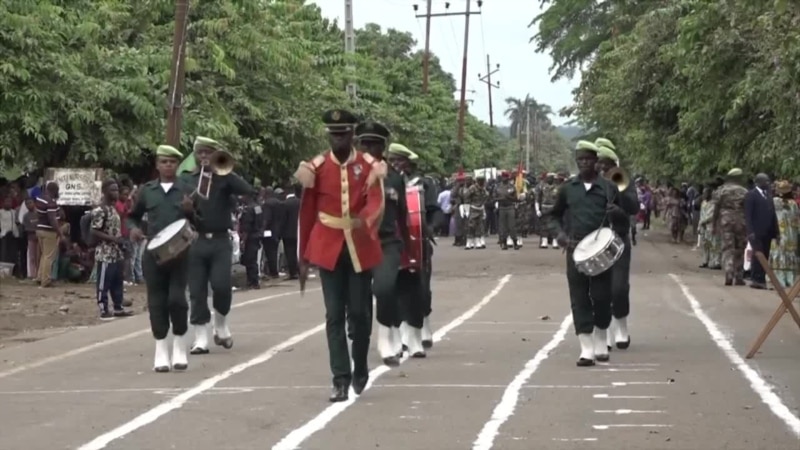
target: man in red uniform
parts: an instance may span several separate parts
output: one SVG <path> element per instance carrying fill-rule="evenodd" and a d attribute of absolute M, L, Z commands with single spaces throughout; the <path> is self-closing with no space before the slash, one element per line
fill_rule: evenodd
<path fill-rule="evenodd" d="M 381 244 L 377 235 L 384 207 L 383 179 L 386 173 L 386 164 L 353 147 L 354 129 L 357 119 L 352 113 L 342 110 L 331 110 L 322 115 L 329 134 L 330 149 L 307 162 L 301 163 L 295 175 L 303 187 L 299 216 L 298 246 L 301 276 L 305 278 L 309 265 L 318 266 L 326 310 L 326 329 L 331 369 L 333 376 L 333 392 L 328 400 L 335 402 L 348 400 L 348 388 L 351 383 L 356 394 L 361 394 L 368 381 L 367 353 L 369 348 L 372 322 L 371 270 L 382 261 Z M 353 371 L 351 367 L 347 343 L 346 323 L 348 315 L 351 327 Z"/>

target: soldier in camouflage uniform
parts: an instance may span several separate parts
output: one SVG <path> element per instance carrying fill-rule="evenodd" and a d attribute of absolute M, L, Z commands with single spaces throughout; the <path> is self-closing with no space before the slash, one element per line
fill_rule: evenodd
<path fill-rule="evenodd" d="M 467 200 L 466 202 L 469 206 L 469 210 L 467 222 L 467 243 L 465 249 L 469 250 L 473 248 L 482 249 L 486 249 L 485 238 L 485 228 L 486 216 L 485 205 L 489 195 L 485 187 L 485 177 L 479 175 L 474 183 L 470 186 L 467 193 Z"/>
<path fill-rule="evenodd" d="M 459 174 L 456 179 L 451 191 L 451 209 L 452 219 L 455 225 L 454 241 L 453 246 L 461 246 L 465 245 L 466 237 L 466 221 L 462 214 L 462 210 L 461 206 L 464 205 L 467 179 L 463 174 Z"/>
<path fill-rule="evenodd" d="M 715 204 L 712 222 L 714 230 L 721 230 L 722 263 L 725 274 L 725 285 L 745 285 L 743 278 L 743 256 L 746 249 L 746 229 L 744 211 L 744 205 L 747 189 L 743 186 L 744 182 L 742 169 L 735 168 L 728 173 L 726 182 L 714 192 L 712 199 Z"/>
<path fill-rule="evenodd" d="M 515 218 L 515 204 L 517 201 L 517 195 L 515 186 L 509 182 L 509 173 L 504 170 L 501 174 L 500 183 L 495 187 L 493 195 L 493 202 L 496 202 L 499 222 L 499 242 L 502 250 L 507 250 L 509 245 L 513 245 L 515 250 L 519 250 Z M 510 240 L 513 244 L 508 244 Z"/>
<path fill-rule="evenodd" d="M 536 215 L 542 222 L 539 227 L 540 231 L 540 248 L 548 248 L 551 243 L 554 248 L 559 248 L 558 244 L 555 240 L 555 236 L 550 232 L 551 228 L 547 222 L 550 219 L 548 214 L 552 209 L 555 204 L 556 196 L 558 187 L 555 183 L 556 173 L 548 173 L 543 183 L 540 183 L 536 190 L 535 207 Z"/>

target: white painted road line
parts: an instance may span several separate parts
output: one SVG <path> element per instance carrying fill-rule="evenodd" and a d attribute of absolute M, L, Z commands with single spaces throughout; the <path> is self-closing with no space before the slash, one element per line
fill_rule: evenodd
<path fill-rule="evenodd" d="M 592 425 L 593 429 L 598 430 L 608 430 L 614 428 L 668 428 L 674 426 L 669 424 L 609 424 L 607 425 Z"/>
<path fill-rule="evenodd" d="M 598 438 L 552 438 L 553 441 L 566 442 L 593 442 L 598 441 Z"/>
<path fill-rule="evenodd" d="M 662 414 L 666 411 L 656 410 L 640 410 L 620 409 L 615 410 L 596 410 L 593 412 L 600 414 L 630 415 L 631 414 Z"/>
<path fill-rule="evenodd" d="M 606 389 L 610 386 L 606 385 L 526 385 L 521 388 L 527 389 L 529 388 L 538 389 Z"/>
<path fill-rule="evenodd" d="M 315 417 L 300 427 L 292 431 L 271 448 L 273 450 L 295 450 L 306 440 L 314 434 L 322 429 L 331 421 L 355 402 L 359 398 L 352 395 L 347 401 L 332 404 Z M 490 292 L 478 303 L 458 317 L 434 333 L 433 341 L 438 342 L 449 332 L 471 318 L 479 311 L 496 297 L 511 278 L 511 273 L 501 278 L 495 288 Z M 376 379 L 391 369 L 384 365 L 370 371 L 370 379 L 364 391 L 371 388 Z M 406 360 L 406 355 L 401 362 Z"/>
<path fill-rule="evenodd" d="M 537 352 L 533 359 L 526 363 L 523 370 L 519 372 L 506 389 L 500 401 L 494 409 L 490 420 L 484 424 L 472 446 L 472 450 L 487 450 L 491 449 L 502 425 L 512 416 L 519 400 L 520 391 L 540 365 L 549 355 L 565 338 L 567 331 L 572 323 L 572 318 L 569 314 L 562 322 L 559 328 L 548 343 Z"/>
<path fill-rule="evenodd" d="M 638 385 L 663 385 L 674 384 L 674 381 L 633 381 L 631 382 L 612 382 L 612 386 L 616 387 L 620 387 Z"/>
<path fill-rule="evenodd" d="M 774 387 L 765 381 L 739 354 L 734 348 L 732 343 L 721 331 L 716 323 L 704 312 L 700 303 L 693 295 L 686 284 L 676 274 L 668 274 L 680 288 L 684 296 L 688 301 L 694 314 L 705 327 L 710 337 L 730 361 L 742 374 L 749 382 L 752 389 L 778 418 L 782 420 L 795 435 L 800 437 L 800 418 L 792 412 L 775 392 Z"/>
<path fill-rule="evenodd" d="M 608 367 L 606 368 L 597 368 L 589 369 L 589 371 L 596 372 L 652 372 L 656 370 L 652 368 L 622 368 Z"/>
<path fill-rule="evenodd" d="M 227 370 L 204 380 L 193 388 L 175 397 L 160 404 L 130 421 L 96 438 L 90 442 L 81 446 L 78 450 L 99 450 L 105 448 L 108 444 L 129 434 L 140 428 L 152 423 L 172 411 L 180 408 L 189 400 L 213 388 L 219 383 L 244 370 L 263 363 L 269 360 L 279 353 L 324 330 L 324 323 L 307 330 L 271 348 L 265 352 L 252 359 L 234 366 Z"/>
<path fill-rule="evenodd" d="M 151 333 L 150 327 L 121 336 L 104 340 L 57 355 L 45 358 L 21 365 L 5 371 L 0 372 L 0 379 L 14 375 L 24 371 L 41 367 L 48 364 L 60 361 L 100 348 L 113 345 Z M 281 297 L 300 294 L 296 291 L 292 291 L 253 299 L 232 305 L 232 309 L 243 307 Z M 306 291 L 307 292 L 320 291 L 322 288 L 317 288 Z"/>
<path fill-rule="evenodd" d="M 598 394 L 594 394 L 592 398 L 599 399 L 657 399 L 664 398 L 661 396 L 648 396 L 616 395 L 611 395 L 603 393 Z"/>

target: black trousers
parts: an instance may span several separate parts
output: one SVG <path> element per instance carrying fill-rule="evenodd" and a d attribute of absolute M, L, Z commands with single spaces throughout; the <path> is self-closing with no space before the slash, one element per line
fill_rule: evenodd
<path fill-rule="evenodd" d="M 160 340 L 166 337 L 171 325 L 174 336 L 183 336 L 187 330 L 187 324 L 188 304 L 186 299 L 187 273 L 187 259 L 185 255 L 177 259 L 159 266 L 150 252 L 145 251 L 142 258 L 142 267 L 146 283 L 148 309 L 152 333 L 155 339 Z"/>
<path fill-rule="evenodd" d="M 353 375 L 360 376 L 368 374 L 367 357 L 372 329 L 372 271 L 355 272 L 347 249 L 344 245 L 334 270 L 319 269 L 326 312 L 326 331 L 329 354 L 329 363 L 335 385 L 349 385 Z M 348 347 L 346 326 L 349 321 L 352 340 L 352 352 L 353 368 L 352 373 Z"/>
<path fill-rule="evenodd" d="M 266 261 L 267 270 L 266 271 L 269 276 L 274 278 L 279 276 L 278 265 L 278 248 L 279 240 L 275 237 L 262 238 L 262 247 Z"/>
<path fill-rule="evenodd" d="M 756 236 L 752 242 L 750 242 L 752 248 L 753 254 L 751 266 L 751 280 L 756 283 L 766 284 L 766 275 L 765 268 L 763 267 L 755 256 L 755 252 L 758 251 L 762 252 L 767 260 L 769 261 L 772 239 Z"/>
<path fill-rule="evenodd" d="M 614 317 L 618 319 L 628 317 L 630 310 L 630 275 L 631 257 L 632 251 L 630 239 L 627 235 L 622 238 L 625 244 L 625 248 L 621 257 L 610 270 L 612 273 L 612 312 Z"/>
<path fill-rule="evenodd" d="M 576 334 L 583 334 L 592 333 L 595 327 L 602 329 L 607 329 L 611 320 L 612 283 L 613 268 L 597 276 L 590 277 L 578 271 L 573 260 L 573 250 L 566 252 L 567 276 L 571 307 Z"/>
<path fill-rule="evenodd" d="M 282 238 L 283 247 L 286 260 L 288 275 L 293 278 L 298 276 L 299 272 L 298 263 L 298 257 L 297 238 Z"/>
<path fill-rule="evenodd" d="M 21 279 L 27 278 L 28 274 L 27 275 L 28 260 L 27 256 L 28 246 L 28 241 L 27 234 L 23 232 L 21 237 L 17 239 L 17 248 L 18 250 L 17 265 L 15 268 L 16 276 Z"/>
<path fill-rule="evenodd" d="M 244 250 L 241 258 L 242 264 L 245 268 L 247 281 L 248 286 L 255 286 L 259 285 L 259 269 L 258 252 L 261 247 L 261 239 L 257 237 L 249 238 L 244 242 Z"/>
<path fill-rule="evenodd" d="M 428 317 L 432 311 L 432 275 L 433 271 L 432 266 L 432 259 L 434 248 L 431 242 L 427 241 L 424 245 L 425 255 L 425 260 L 424 269 L 422 275 L 422 299 L 421 310 L 423 317 Z"/>
<path fill-rule="evenodd" d="M 228 234 L 224 233 L 208 238 L 201 235 L 191 246 L 188 253 L 188 268 L 191 309 L 190 324 L 195 325 L 202 325 L 210 322 L 211 316 L 208 304 L 208 289 L 210 283 L 212 292 L 213 307 L 220 314 L 227 315 L 231 308 L 232 296 L 232 273 L 231 269 L 232 253 L 232 246 Z"/>
<path fill-rule="evenodd" d="M 381 263 L 372 270 L 372 292 L 376 300 L 376 319 L 379 324 L 388 327 L 399 327 L 402 321 L 399 296 L 400 290 L 400 275 L 401 255 L 403 248 L 403 243 L 397 239 L 391 239 L 382 242 L 383 257 Z M 353 331 L 351 319 L 350 330 Z"/>
<path fill-rule="evenodd" d="M 425 273 L 419 271 L 415 272 L 411 272 L 407 270 L 401 270 L 398 274 L 397 282 L 399 289 L 398 294 L 403 321 L 412 327 L 417 328 L 422 327 L 425 314 L 426 292 L 424 288 L 425 278 Z"/>

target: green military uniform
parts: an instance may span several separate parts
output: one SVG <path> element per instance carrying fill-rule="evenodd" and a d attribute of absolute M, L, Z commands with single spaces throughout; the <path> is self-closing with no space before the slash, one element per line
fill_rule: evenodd
<path fill-rule="evenodd" d="M 595 358 L 601 361 L 608 360 L 607 339 L 607 330 L 611 322 L 612 282 L 613 271 L 609 270 L 592 277 L 578 271 L 573 258 L 574 249 L 579 241 L 597 229 L 608 225 L 608 218 L 614 220 L 626 214 L 621 197 L 614 195 L 617 187 L 598 175 L 592 182 L 585 185 L 583 180 L 578 177 L 561 185 L 553 208 L 550 214 L 552 231 L 562 237 L 566 235 L 569 240 L 566 255 L 567 275 L 573 319 L 576 333 L 581 344 L 581 355 L 578 361 L 579 366 L 594 365 Z M 596 163 L 597 146 L 591 142 L 580 141 L 576 149 L 578 165 Z M 613 202 L 612 211 L 607 210 Z"/>
<path fill-rule="evenodd" d="M 494 193 L 494 199 L 497 203 L 499 228 L 499 239 L 501 247 L 505 251 L 508 247 L 508 242 L 509 237 L 512 239 L 515 251 L 519 249 L 518 238 L 515 220 L 515 205 L 517 201 L 517 194 L 515 186 L 509 182 L 509 174 L 505 171 L 501 176 L 501 181 L 496 187 Z"/>
<path fill-rule="evenodd" d="M 159 265 L 152 251 L 145 251 L 142 258 L 142 266 L 146 284 L 148 309 L 152 333 L 156 341 L 156 358 L 154 369 L 158 372 L 169 372 L 170 360 L 166 339 L 171 324 L 174 340 L 172 363 L 174 369 L 183 370 L 188 366 L 183 338 L 187 330 L 187 313 L 188 307 L 186 299 L 187 271 L 187 258 L 185 254 Z M 195 186 L 186 184 L 178 177 L 171 183 L 164 183 L 159 180 L 150 181 L 143 185 L 127 218 L 127 225 L 130 230 L 143 228 L 143 216 L 147 213 L 147 238 L 151 241 L 160 232 L 172 223 L 182 219 L 194 221 L 195 215 L 184 212 L 181 207 L 184 197 L 190 195 Z M 159 146 L 156 156 L 177 159 L 182 158 L 182 153 L 170 146 Z"/>
<path fill-rule="evenodd" d="M 743 258 L 747 244 L 746 237 L 747 233 L 744 212 L 745 197 L 748 190 L 741 184 L 742 170 L 735 167 L 728 174 L 728 180 L 714 192 L 713 199 L 715 206 L 713 225 L 715 230 L 719 230 L 721 235 L 722 265 L 725 272 L 725 285 L 744 285 L 743 274 Z"/>
<path fill-rule="evenodd" d="M 558 244 L 555 242 L 555 236 L 550 231 L 551 228 L 547 222 L 549 216 L 547 215 L 554 205 L 557 193 L 558 187 L 555 183 L 556 173 L 549 173 L 543 183 L 539 183 L 535 191 L 534 206 L 540 223 L 539 227 L 540 233 L 540 248 L 548 248 L 549 245 L 553 245 L 554 248 L 558 248 Z"/>
<path fill-rule="evenodd" d="M 485 230 L 486 214 L 485 205 L 489 195 L 485 187 L 485 177 L 478 176 L 475 183 L 470 186 L 466 194 L 467 198 L 466 202 L 469 206 L 469 211 L 467 219 L 467 242 L 466 249 L 470 249 L 474 248 L 481 249 L 486 249 L 485 238 Z"/>
<path fill-rule="evenodd" d="M 208 336 L 210 329 L 211 314 L 208 307 L 208 286 L 211 285 L 213 306 L 215 311 L 214 342 L 226 348 L 231 348 L 233 344 L 227 325 L 226 317 L 231 308 L 232 296 L 231 263 L 233 250 L 229 233 L 232 228 L 232 216 L 237 204 L 236 196 L 258 194 L 254 188 L 235 173 L 224 175 L 212 174 L 210 191 L 207 199 L 196 196 L 194 200 L 197 217 L 196 229 L 198 237 L 189 250 L 188 260 L 189 285 L 191 308 L 190 322 L 195 328 L 196 339 L 191 350 L 192 354 L 208 354 Z M 195 153 L 205 148 L 215 152 L 223 147 L 218 142 L 203 137 L 197 137 L 194 146 Z M 188 185 L 197 187 L 202 173 L 197 167 L 193 172 L 181 174 L 181 180 Z"/>
<path fill-rule="evenodd" d="M 627 318 L 630 312 L 630 273 L 632 249 L 631 242 L 631 215 L 638 213 L 639 207 L 638 196 L 634 183 L 629 183 L 625 190 L 617 195 L 620 199 L 622 207 L 630 215 L 620 216 L 613 221 L 612 228 L 623 241 L 625 245 L 622 255 L 612 268 L 612 321 L 610 329 L 614 332 L 608 334 L 608 346 L 611 347 L 614 343 L 618 349 L 627 349 L 630 344 L 630 338 L 627 326 Z M 594 143 L 598 146 L 598 156 L 600 160 L 607 160 L 616 167 L 619 163 L 619 159 L 613 149 L 613 143 L 607 139 L 601 138 Z"/>

